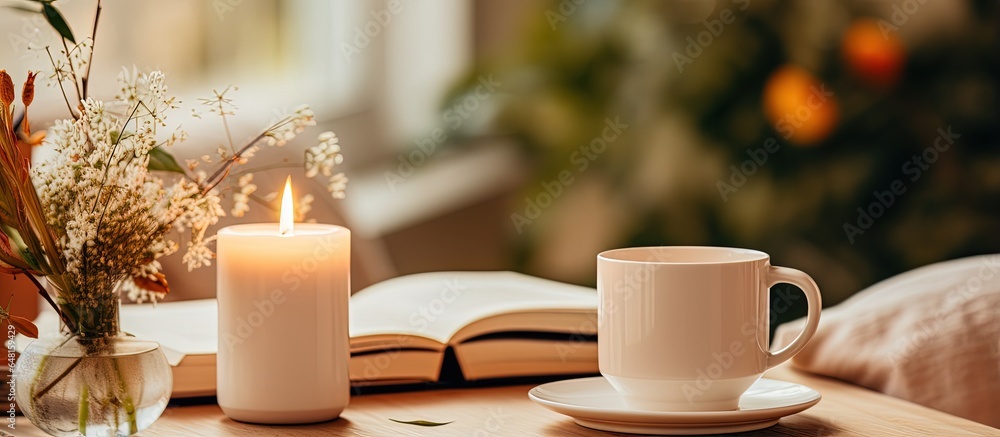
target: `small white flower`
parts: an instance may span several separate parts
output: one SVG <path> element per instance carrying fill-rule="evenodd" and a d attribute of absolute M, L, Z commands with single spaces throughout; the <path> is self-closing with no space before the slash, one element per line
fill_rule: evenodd
<path fill-rule="evenodd" d="M 248 160 L 253 158 L 260 149 L 258 146 L 252 146 L 245 150 L 239 157 L 239 164 L 245 164 Z"/>
<path fill-rule="evenodd" d="M 209 239 L 205 239 L 197 242 L 190 242 L 188 245 L 188 250 L 182 258 L 182 260 L 188 267 L 189 272 L 195 268 L 211 266 L 212 260 L 216 256 L 208 246 L 210 242 L 214 241 L 215 236 Z"/>
<path fill-rule="evenodd" d="M 249 196 L 257 190 L 257 186 L 251 183 L 253 179 L 253 173 L 248 173 L 238 178 L 238 183 L 239 191 L 233 194 L 234 204 L 230 213 L 235 217 L 243 217 L 245 212 L 249 211 Z"/>
<path fill-rule="evenodd" d="M 248 173 L 243 175 L 238 178 L 238 185 L 245 194 L 249 194 L 256 190 L 256 186 L 251 183 L 254 177 L 254 173 Z M 248 192 L 245 191 L 248 186 L 252 189 Z"/>
<path fill-rule="evenodd" d="M 234 202 L 231 211 L 232 217 L 243 217 L 245 213 L 249 211 L 249 197 L 241 193 L 234 193 L 233 198 Z"/>
<path fill-rule="evenodd" d="M 235 115 L 235 110 L 238 109 L 233 103 L 231 99 L 227 97 L 227 93 L 238 91 L 238 87 L 231 85 L 221 91 L 213 90 L 213 96 L 208 98 L 203 98 L 199 99 L 202 105 L 209 107 L 208 111 L 224 118 L 229 115 Z M 198 112 L 192 108 L 193 114 Z M 200 114 L 198 114 L 197 118 L 201 118 Z"/>
<path fill-rule="evenodd" d="M 343 157 L 341 153 L 341 148 L 338 143 L 340 139 L 332 132 L 323 132 L 318 138 L 319 144 L 306 150 L 305 155 L 305 162 L 306 176 L 311 178 L 321 173 L 325 176 L 330 177 L 335 166 L 343 163 Z"/>
<path fill-rule="evenodd" d="M 296 202 L 294 210 L 295 216 L 295 221 L 300 222 L 304 221 L 306 216 L 312 209 L 312 204 L 315 199 L 313 195 L 307 194 L 300 199 Z"/>
<path fill-rule="evenodd" d="M 315 118 L 313 111 L 307 105 L 303 105 L 298 107 L 290 114 L 280 117 L 264 134 L 267 139 L 268 145 L 280 147 L 295 138 L 297 134 L 302 132 L 306 127 L 316 125 Z"/>
<path fill-rule="evenodd" d="M 327 189 L 331 194 L 333 198 L 340 199 L 344 199 L 346 196 L 346 190 L 348 179 L 344 173 L 338 173 L 331 177 L 328 183 Z"/>

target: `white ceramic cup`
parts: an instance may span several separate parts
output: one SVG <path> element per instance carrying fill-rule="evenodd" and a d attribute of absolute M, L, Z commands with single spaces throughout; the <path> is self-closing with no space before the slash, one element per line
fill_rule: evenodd
<path fill-rule="evenodd" d="M 798 270 L 772 266 L 766 253 L 754 250 L 714 247 L 643 247 L 611 250 L 598 254 L 598 325 L 599 369 L 630 406 L 640 409 L 662 411 L 705 411 L 736 410 L 741 396 L 765 371 L 789 359 L 803 348 L 815 332 L 819 322 L 821 299 L 818 287 L 808 275 Z M 808 302 L 808 317 L 804 330 L 790 345 L 772 354 L 768 349 L 769 288 L 778 283 L 794 284 L 803 290 Z"/>

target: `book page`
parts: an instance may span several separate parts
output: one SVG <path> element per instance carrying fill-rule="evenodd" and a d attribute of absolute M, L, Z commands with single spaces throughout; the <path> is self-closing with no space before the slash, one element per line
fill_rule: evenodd
<path fill-rule="evenodd" d="M 215 298 L 187 301 L 159 303 L 130 304 L 122 305 L 120 309 L 120 325 L 123 332 L 134 335 L 138 338 L 159 342 L 170 365 L 177 366 L 187 355 L 209 355 L 217 353 L 217 304 Z M 55 311 L 48 307 L 44 307 L 35 321 L 42 335 L 58 335 L 59 319 Z M 18 336 L 18 350 L 23 350 L 31 340 Z"/>
<path fill-rule="evenodd" d="M 453 335 L 465 326 L 478 320 L 500 314 L 524 312 L 565 311 L 570 310 L 593 311 L 597 304 L 596 291 L 590 288 L 556 282 L 512 272 L 437 272 L 411 275 L 388 280 L 371 286 L 355 294 L 351 299 L 351 338 L 399 334 L 425 337 L 446 345 Z"/>
<path fill-rule="evenodd" d="M 121 329 L 140 338 L 154 340 L 160 343 L 171 365 L 177 365 L 186 355 L 216 354 L 218 345 L 217 324 L 217 303 L 214 298 L 197 300 L 151 304 L 136 304 L 122 305 L 120 313 Z"/>

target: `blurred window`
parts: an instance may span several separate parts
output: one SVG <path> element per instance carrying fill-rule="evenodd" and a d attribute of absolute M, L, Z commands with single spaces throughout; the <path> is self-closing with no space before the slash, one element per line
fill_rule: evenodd
<path fill-rule="evenodd" d="M 163 70 L 168 76 L 168 85 L 186 100 L 204 95 L 212 89 L 238 83 L 243 100 L 267 100 L 270 104 L 257 106 L 264 108 L 292 106 L 301 101 L 310 101 L 317 111 L 329 115 L 354 110 L 364 102 L 372 87 L 370 71 L 374 55 L 365 50 L 347 59 L 340 45 L 356 26 L 363 25 L 368 11 L 376 2 L 309 0 L 174 0 L 168 2 L 147 0 L 104 0 L 92 70 L 91 95 L 106 99 L 116 92 L 114 78 L 123 66 Z M 5 8 L 0 15 L 0 29 L 5 29 L 7 44 L 0 44 L 1 65 L 20 81 L 27 69 L 52 71 L 45 51 L 28 49 L 50 45 L 54 53 L 62 48 L 54 32 L 40 15 Z M 59 0 L 55 4 L 63 13 L 72 28 L 77 41 L 90 36 L 96 4 L 95 0 Z M 47 115 L 61 117 L 64 106 L 57 93 L 40 93 L 39 109 Z M 21 5 L 34 8 L 37 4 L 20 0 Z"/>

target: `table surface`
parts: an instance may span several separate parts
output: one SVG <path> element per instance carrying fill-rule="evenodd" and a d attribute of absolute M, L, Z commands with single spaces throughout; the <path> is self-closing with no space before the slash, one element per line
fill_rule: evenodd
<path fill-rule="evenodd" d="M 146 436 L 228 436 L 232 435 L 273 436 L 327 435 L 336 436 L 595 436 L 628 435 L 592 430 L 579 426 L 569 418 L 535 404 L 526 397 L 531 385 L 438 390 L 355 396 L 340 418 L 330 422 L 306 426 L 264 426 L 241 423 L 228 419 L 216 405 L 170 406 L 153 426 L 140 434 Z M 935 436 L 1000 435 L 1000 430 L 840 381 L 780 367 L 768 373 L 766 377 L 804 384 L 819 391 L 823 397 L 819 404 L 801 413 L 783 418 L 774 427 L 740 434 L 744 436 L 899 436 L 930 435 Z M 23 417 L 17 416 L 16 429 L 0 428 L 0 435 L 32 437 L 45 435 Z M 454 423 L 434 428 L 394 423 L 389 418 L 401 420 L 424 420 Z"/>

